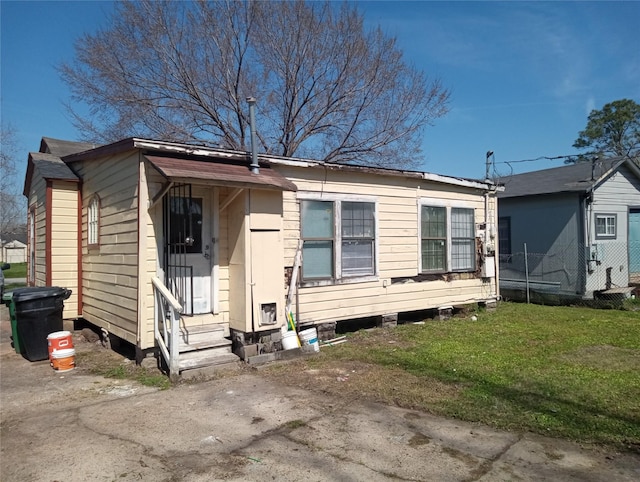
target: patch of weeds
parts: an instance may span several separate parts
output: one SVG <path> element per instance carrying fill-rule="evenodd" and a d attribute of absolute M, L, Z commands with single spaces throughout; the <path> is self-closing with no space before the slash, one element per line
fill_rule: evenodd
<path fill-rule="evenodd" d="M 636 297 L 637 298 L 631 298 L 624 300 L 623 305 L 623 309 L 629 311 L 640 311 L 640 298 Z"/>
<path fill-rule="evenodd" d="M 412 447 L 420 446 L 425 445 L 430 443 L 431 439 L 427 436 L 421 433 L 415 433 L 408 442 L 408 445 Z"/>
<path fill-rule="evenodd" d="M 140 383 L 145 386 L 157 388 L 163 390 L 167 389 L 171 387 L 171 382 L 168 377 L 162 374 L 154 373 L 149 373 L 146 369 L 142 368 L 141 371 L 135 379 Z"/>
<path fill-rule="evenodd" d="M 302 421 L 303 420 L 295 419 L 297 420 L 292 420 L 285 423 L 284 426 L 285 427 L 291 430 L 307 426 L 306 422 Z"/>
<path fill-rule="evenodd" d="M 171 387 L 171 383 L 168 377 L 156 370 L 152 370 L 136 365 L 132 362 L 124 363 L 112 358 L 100 364 L 94 363 L 90 365 L 91 356 L 83 357 L 80 358 L 86 363 L 85 365 L 90 373 L 107 378 L 122 380 L 134 380 L 144 386 L 152 387 L 164 390 Z"/>

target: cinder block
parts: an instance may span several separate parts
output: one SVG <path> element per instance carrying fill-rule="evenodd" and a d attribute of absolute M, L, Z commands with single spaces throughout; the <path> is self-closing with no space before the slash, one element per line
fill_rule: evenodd
<path fill-rule="evenodd" d="M 326 322 L 328 323 L 323 323 L 316 326 L 319 340 L 323 341 L 328 340 L 335 338 L 336 331 L 336 327 L 337 323 L 335 322 Z"/>
<path fill-rule="evenodd" d="M 449 319 L 453 316 L 453 307 L 451 306 L 444 306 L 446 307 L 442 307 L 438 308 L 438 316 L 440 321 L 445 321 Z"/>
<path fill-rule="evenodd" d="M 257 344 L 253 344 L 249 345 L 245 345 L 238 348 L 236 353 L 242 360 L 246 360 L 250 357 L 257 356 L 259 352 Z"/>
<path fill-rule="evenodd" d="M 391 313 L 389 314 L 382 315 L 378 317 L 377 324 L 378 326 L 383 328 L 390 327 L 396 327 L 398 322 L 398 313 Z"/>

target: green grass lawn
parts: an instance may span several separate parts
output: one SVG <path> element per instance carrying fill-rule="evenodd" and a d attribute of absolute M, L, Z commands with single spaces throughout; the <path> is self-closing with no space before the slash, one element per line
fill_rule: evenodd
<path fill-rule="evenodd" d="M 27 263 L 12 263 L 10 269 L 4 271 L 5 278 L 26 278 L 27 270 Z"/>
<path fill-rule="evenodd" d="M 496 312 L 477 312 L 478 321 L 471 321 L 470 316 L 444 321 L 428 321 L 423 325 L 403 325 L 391 330 L 360 331 L 349 336 L 347 343 L 323 348 L 319 357 L 305 362 L 307 371 L 340 370 L 340 365 L 351 367 L 349 381 L 335 384 L 335 392 L 348 396 L 350 383 L 359 396 L 516 431 L 528 431 L 582 442 L 604 444 L 635 451 L 640 451 L 640 312 L 501 303 Z M 332 384 L 328 383 L 320 389 L 332 391 Z"/>

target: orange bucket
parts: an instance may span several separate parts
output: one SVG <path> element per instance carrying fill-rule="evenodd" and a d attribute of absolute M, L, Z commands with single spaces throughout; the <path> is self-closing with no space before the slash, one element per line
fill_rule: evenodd
<path fill-rule="evenodd" d="M 56 350 L 52 352 L 52 365 L 55 370 L 62 372 L 72 370 L 75 368 L 75 351 L 72 347 L 71 349 L 66 349 Z"/>
<path fill-rule="evenodd" d="M 52 355 L 53 351 L 74 348 L 71 331 L 57 331 L 59 332 L 54 332 L 48 335 L 47 339 L 49 360 L 52 365 L 53 362 Z"/>

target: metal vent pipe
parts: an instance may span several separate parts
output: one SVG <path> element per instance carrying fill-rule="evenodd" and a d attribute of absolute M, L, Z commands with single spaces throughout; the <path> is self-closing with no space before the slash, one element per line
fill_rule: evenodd
<path fill-rule="evenodd" d="M 256 99 L 252 97 L 248 97 L 246 100 L 249 105 L 250 127 L 251 155 L 251 161 L 250 168 L 252 173 L 257 174 L 259 173 L 259 165 L 257 155 L 257 143 L 256 139 L 255 116 L 255 107 Z"/>

